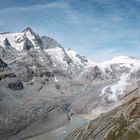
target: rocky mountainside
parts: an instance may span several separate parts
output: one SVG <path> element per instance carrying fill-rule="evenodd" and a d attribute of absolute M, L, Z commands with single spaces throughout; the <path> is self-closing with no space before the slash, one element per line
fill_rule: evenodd
<path fill-rule="evenodd" d="M 50 131 L 59 127 L 63 125 L 70 119 L 71 109 L 71 105 L 69 100 L 73 97 L 76 93 L 84 91 L 88 85 L 88 83 L 84 83 L 84 81 L 80 81 L 76 76 L 78 74 L 89 65 L 93 62 L 85 57 L 80 55 L 74 51 L 70 49 L 64 49 L 58 42 L 53 39 L 49 37 L 41 37 L 33 32 L 31 28 L 26 28 L 23 32 L 19 33 L 6 33 L 0 34 L 0 109 L 0 118 L 1 122 L 0 127 L 0 136 L 2 140 L 9 139 L 19 140 L 28 137 L 42 133 L 46 131 Z M 33 129 L 34 125 L 36 127 Z"/>
<path fill-rule="evenodd" d="M 18 140 L 40 134 L 44 132 L 53 130 L 60 127 L 70 120 L 72 114 L 89 114 L 94 116 L 93 112 L 97 109 L 100 115 L 103 111 L 102 107 L 106 107 L 113 106 L 131 90 L 133 90 L 137 85 L 140 78 L 140 61 L 139 59 L 127 56 L 121 56 L 113 58 L 112 60 L 100 63 L 96 63 L 71 49 L 67 49 L 50 37 L 45 36 L 41 37 L 34 32 L 31 28 L 27 28 L 19 33 L 4 33 L 0 34 L 0 136 L 2 140 Z"/>
<path fill-rule="evenodd" d="M 94 120 L 89 122 L 81 127 L 81 128 L 76 129 L 73 133 L 68 136 L 65 140 L 139 140 L 140 136 L 140 126 L 139 128 L 140 122 L 140 92 L 139 88 L 137 88 L 134 90 L 124 99 L 125 101 L 123 104 L 116 108 L 112 110 L 107 113 L 101 115 L 101 116 Z"/>

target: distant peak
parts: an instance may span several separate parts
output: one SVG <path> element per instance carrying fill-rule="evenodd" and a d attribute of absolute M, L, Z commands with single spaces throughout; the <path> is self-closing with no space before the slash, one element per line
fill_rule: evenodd
<path fill-rule="evenodd" d="M 28 27 L 22 31 L 24 33 L 25 37 L 28 33 L 34 36 L 35 37 L 37 37 L 36 33 L 33 31 L 31 27 Z"/>
<path fill-rule="evenodd" d="M 0 34 L 0 35 L 9 34 L 11 32 L 3 32 L 1 33 Z"/>
<path fill-rule="evenodd" d="M 28 27 L 21 32 L 28 32 L 28 31 L 32 33 L 34 33 L 31 27 Z"/>
<path fill-rule="evenodd" d="M 140 61 L 140 59 L 130 56 L 126 55 L 121 55 L 119 56 L 114 57 L 110 60 L 104 61 L 99 64 L 103 65 L 102 64 L 106 65 L 111 64 L 117 64 L 122 63 L 131 64 L 136 63 Z"/>
<path fill-rule="evenodd" d="M 119 55 L 121 56 L 113 57 L 113 59 L 139 59 L 137 58 L 132 56 L 126 55 Z"/>
<path fill-rule="evenodd" d="M 121 56 L 116 56 L 111 59 L 117 59 L 121 58 L 124 59 L 128 59 L 130 57 L 126 55 L 119 55 Z"/>

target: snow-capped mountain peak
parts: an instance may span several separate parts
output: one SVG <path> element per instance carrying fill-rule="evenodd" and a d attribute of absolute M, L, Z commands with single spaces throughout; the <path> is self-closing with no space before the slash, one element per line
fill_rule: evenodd
<path fill-rule="evenodd" d="M 115 57 L 109 62 L 112 63 L 135 63 L 140 60 L 138 59 L 130 56 L 124 55 L 120 55 L 122 56 Z"/>
<path fill-rule="evenodd" d="M 22 31 L 24 32 L 14 33 L 10 33 L 0 34 L 0 47 L 1 45 L 4 49 L 6 47 L 5 42 L 5 41 L 9 43 L 10 44 L 12 48 L 16 49 L 17 51 L 21 51 L 25 48 L 23 47 L 27 40 L 31 42 L 30 45 L 31 43 L 35 46 L 34 47 L 38 48 L 36 47 L 40 47 L 39 43 L 38 43 L 39 41 L 38 36 L 33 32 L 31 28 L 27 27 L 29 28 L 27 28 L 24 30 Z"/>
<path fill-rule="evenodd" d="M 30 27 L 29 27 L 18 33 L 10 33 L 0 34 L 0 46 L 4 48 L 5 49 L 10 48 L 16 50 L 14 51 L 19 51 L 17 52 L 21 55 L 25 54 L 22 52 L 28 51 L 32 48 L 36 51 L 38 50 L 40 60 L 41 60 L 42 63 L 43 61 L 45 58 L 43 59 L 42 53 L 45 52 L 47 56 L 49 56 L 50 59 L 52 64 L 66 70 L 69 69 L 75 69 L 81 70 L 81 69 L 86 67 L 95 65 L 95 63 L 84 56 L 81 55 L 71 49 L 65 49 L 62 45 L 52 38 L 51 37 L 43 36 L 41 37 L 34 32 Z"/>
<path fill-rule="evenodd" d="M 140 60 L 134 57 L 129 56 L 125 55 L 121 55 L 121 56 L 114 57 L 110 60 L 101 62 L 100 64 L 103 65 L 118 64 L 124 64 L 122 63 L 128 64 L 132 64 L 137 62 L 140 61 Z"/>
<path fill-rule="evenodd" d="M 34 34 L 34 32 L 31 27 L 28 27 L 21 32 L 31 32 L 29 33 Z"/>
<path fill-rule="evenodd" d="M 107 77 L 118 80 L 117 81 L 117 82 L 110 85 L 105 86 L 102 90 L 102 92 L 101 96 L 103 95 L 108 96 L 108 100 L 111 100 L 116 101 L 120 98 L 118 97 L 126 93 L 127 89 L 133 82 L 134 81 L 136 82 L 140 77 L 139 78 L 140 66 L 140 59 L 133 57 L 129 56 L 125 56 L 123 55 L 121 56 L 115 57 L 109 61 L 105 61 L 101 63 L 98 65 L 104 76 L 105 75 Z"/>
<path fill-rule="evenodd" d="M 97 64 L 101 70 L 101 71 L 105 72 L 106 70 L 109 71 L 113 71 L 113 69 L 124 69 L 124 71 L 126 67 L 126 69 L 130 69 L 134 65 L 140 62 L 140 59 L 133 57 L 124 55 L 120 55 L 122 56 L 115 57 L 110 60 L 106 61 L 104 61 L 102 62 Z"/>

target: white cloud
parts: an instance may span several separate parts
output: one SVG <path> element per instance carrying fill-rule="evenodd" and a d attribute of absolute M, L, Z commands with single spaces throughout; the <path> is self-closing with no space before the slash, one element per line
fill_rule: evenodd
<path fill-rule="evenodd" d="M 8 13 L 6 12 L 19 11 L 19 12 L 22 11 L 26 11 L 31 10 L 29 11 L 33 10 L 36 10 L 41 8 L 44 9 L 51 9 L 49 8 L 56 9 L 65 9 L 69 8 L 69 3 L 67 2 L 59 1 L 55 1 L 57 2 L 52 2 L 44 4 L 33 5 L 29 6 L 21 7 L 13 7 L 0 9 L 0 12 L 4 12 Z"/>

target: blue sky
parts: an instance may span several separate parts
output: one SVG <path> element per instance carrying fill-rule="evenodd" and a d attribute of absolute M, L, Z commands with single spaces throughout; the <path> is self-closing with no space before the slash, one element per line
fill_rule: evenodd
<path fill-rule="evenodd" d="M 36 32 L 41 35 L 46 35 L 52 37 L 62 44 L 65 48 L 72 48 L 86 56 L 96 61 L 100 61 L 112 58 L 112 57 L 120 55 L 129 55 L 134 56 L 140 58 L 140 0 L 0 0 L 0 32 L 10 31 L 11 32 L 18 32 L 29 26 Z"/>

